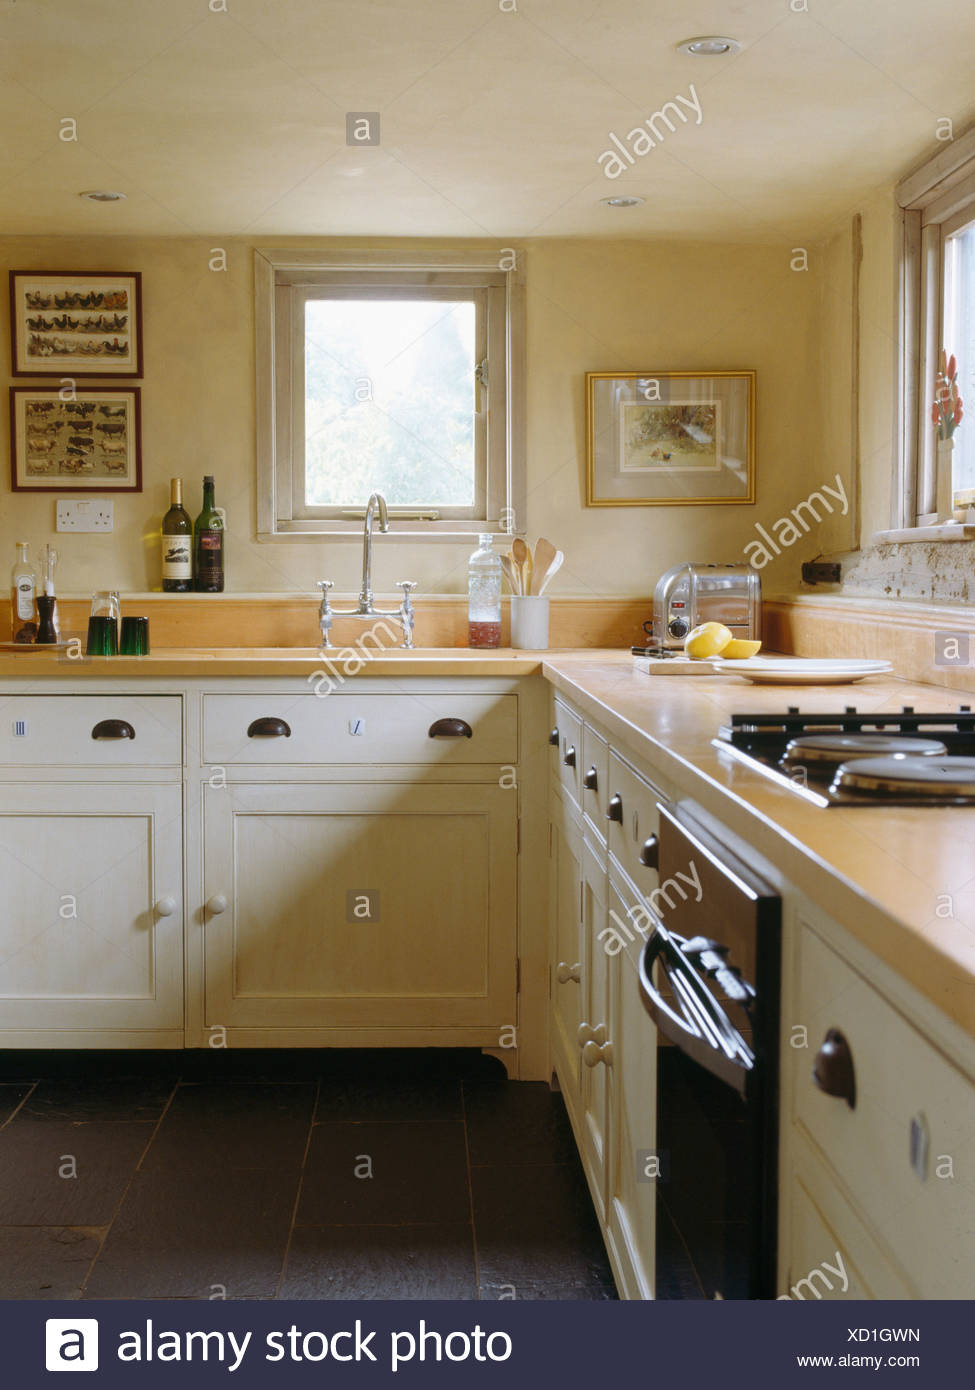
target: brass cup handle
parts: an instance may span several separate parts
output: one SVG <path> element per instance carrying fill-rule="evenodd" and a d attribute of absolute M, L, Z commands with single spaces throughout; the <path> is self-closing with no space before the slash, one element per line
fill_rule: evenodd
<path fill-rule="evenodd" d="M 585 773 L 583 779 L 583 785 L 588 790 L 598 790 L 598 773 L 596 767 L 592 765 Z"/>
<path fill-rule="evenodd" d="M 576 750 L 574 746 L 570 746 L 566 748 L 563 758 L 563 762 L 565 766 L 574 768 L 576 765 Z"/>
<path fill-rule="evenodd" d="M 473 733 L 471 726 L 464 719 L 447 717 L 436 720 L 430 727 L 428 731 L 428 738 L 457 738 L 462 737 L 470 739 Z"/>
<path fill-rule="evenodd" d="M 581 963 L 577 962 L 571 965 L 563 961 L 558 964 L 556 973 L 556 977 L 559 984 L 564 984 L 570 982 L 581 983 Z"/>
<path fill-rule="evenodd" d="M 247 738 L 291 737 L 292 732 L 290 727 L 285 720 L 275 717 L 266 716 L 254 720 L 247 729 Z"/>
<path fill-rule="evenodd" d="M 601 1063 L 609 1067 L 613 1065 L 613 1044 L 608 1041 L 600 1045 L 594 1040 L 589 1040 L 582 1049 L 582 1062 L 590 1069 L 594 1068 Z"/>
<path fill-rule="evenodd" d="M 856 1106 L 856 1089 L 855 1070 L 851 1048 L 845 1036 L 837 1029 L 830 1027 L 816 1056 L 812 1071 L 812 1078 L 817 1087 L 828 1095 L 845 1100 L 852 1110 Z"/>
<path fill-rule="evenodd" d="M 640 862 L 643 866 L 654 869 L 658 869 L 659 845 L 658 839 L 656 835 L 651 835 L 644 843 L 640 850 L 639 857 Z"/>
<path fill-rule="evenodd" d="M 125 720 L 117 719 L 106 719 L 96 723 L 91 732 L 92 740 L 98 740 L 135 739 L 136 735 L 133 726 Z"/>
<path fill-rule="evenodd" d="M 560 740 L 560 730 L 555 726 L 550 732 L 548 739 L 549 745 L 558 747 Z"/>
<path fill-rule="evenodd" d="M 606 819 L 612 822 L 623 823 L 623 803 L 620 794 L 614 794 L 609 801 L 606 815 Z"/>

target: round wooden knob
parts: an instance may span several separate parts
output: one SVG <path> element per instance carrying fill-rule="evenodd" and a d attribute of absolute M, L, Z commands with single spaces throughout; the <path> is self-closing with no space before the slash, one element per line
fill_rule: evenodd
<path fill-rule="evenodd" d="M 175 913 L 177 905 L 175 898 L 168 896 L 164 896 L 158 900 L 155 906 L 155 912 L 157 917 L 168 917 Z"/>
<path fill-rule="evenodd" d="M 206 906 L 207 915 L 214 916 L 219 915 L 225 912 L 228 906 L 228 898 L 223 894 L 217 894 L 208 899 Z"/>
<path fill-rule="evenodd" d="M 581 979 L 581 963 L 577 963 L 570 965 L 566 962 L 560 962 L 557 967 L 556 974 L 558 983 L 563 984 L 570 982 L 580 983 Z"/>
<path fill-rule="evenodd" d="M 827 1032 L 823 1042 L 816 1056 L 812 1072 L 813 1081 L 825 1094 L 846 1100 L 851 1109 L 855 1108 L 856 1100 L 855 1070 L 852 1053 L 848 1041 L 839 1030 L 831 1028 Z"/>

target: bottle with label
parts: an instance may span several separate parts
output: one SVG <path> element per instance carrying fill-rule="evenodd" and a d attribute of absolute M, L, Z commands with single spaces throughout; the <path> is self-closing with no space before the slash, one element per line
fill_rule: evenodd
<path fill-rule="evenodd" d="M 501 625 L 501 579 L 502 573 L 500 557 L 492 548 L 493 535 L 486 533 L 479 536 L 479 548 L 471 555 L 469 563 L 469 646 L 473 648 L 496 648 L 500 647 Z"/>
<path fill-rule="evenodd" d="M 33 644 L 37 637 L 37 616 L 36 611 L 37 577 L 28 557 L 29 543 L 17 541 L 18 558 L 12 570 L 11 589 L 11 621 L 13 642 L 21 644 Z"/>
<path fill-rule="evenodd" d="M 193 524 L 182 504 L 182 480 L 174 477 L 171 481 L 171 505 L 162 521 L 162 588 L 164 592 L 190 592 L 193 588 L 192 553 L 193 549 Z"/>
<path fill-rule="evenodd" d="M 196 520 L 194 532 L 194 553 L 195 589 L 199 592 L 222 592 L 224 588 L 225 546 L 225 534 L 223 514 L 214 506 L 214 477 L 206 475 L 203 484 L 203 508 Z"/>

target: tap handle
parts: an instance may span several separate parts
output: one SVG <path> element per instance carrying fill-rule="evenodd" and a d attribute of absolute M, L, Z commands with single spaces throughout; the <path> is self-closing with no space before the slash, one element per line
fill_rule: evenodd
<path fill-rule="evenodd" d="M 319 580 L 316 585 L 322 590 L 322 605 L 327 610 L 330 606 L 330 590 L 334 585 L 334 581 L 328 580 Z"/>
<path fill-rule="evenodd" d="M 407 608 L 411 606 L 411 596 L 417 587 L 417 582 L 413 581 L 397 581 L 395 585 L 403 590 L 403 605 Z"/>

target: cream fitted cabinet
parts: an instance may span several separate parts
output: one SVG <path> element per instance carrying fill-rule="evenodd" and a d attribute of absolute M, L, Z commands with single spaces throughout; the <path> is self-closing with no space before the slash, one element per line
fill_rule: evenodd
<path fill-rule="evenodd" d="M 512 1076 L 546 1076 L 546 884 L 538 875 L 519 872 L 526 848 L 541 862 L 545 832 L 544 758 L 534 767 L 522 757 L 524 720 L 544 721 L 543 685 L 514 678 L 363 678 L 324 695 L 297 678 L 133 681 L 133 692 L 120 695 L 118 681 L 50 678 L 50 693 L 37 694 L 38 682 L 9 681 L 0 692 L 0 1040 L 9 1046 L 473 1046 L 496 1052 Z"/>
<path fill-rule="evenodd" d="M 656 1030 L 644 1008 L 638 980 L 638 958 L 643 942 L 637 930 L 626 943 L 618 928 L 657 886 L 657 873 L 640 859 L 643 846 L 656 827 L 656 803 L 662 792 L 611 749 L 609 738 L 557 696 L 551 710 L 550 942 L 551 1038 L 552 1066 L 567 1107 L 620 1294 L 631 1299 L 652 1299 L 654 1286 L 655 1187 L 647 1167 L 656 1125 Z"/>
<path fill-rule="evenodd" d="M 358 1029 L 379 1032 L 393 1028 L 482 1028 L 496 1045 L 502 1026 L 516 1023 L 517 899 L 517 806 L 513 791 L 490 785 L 233 784 L 204 790 L 206 1027 Z"/>
<path fill-rule="evenodd" d="M 34 685 L 3 693 L 0 726 L 0 1040 L 6 1046 L 173 1046 L 181 1043 L 183 1022 L 182 730 L 180 697 L 105 694 L 38 694 Z"/>

